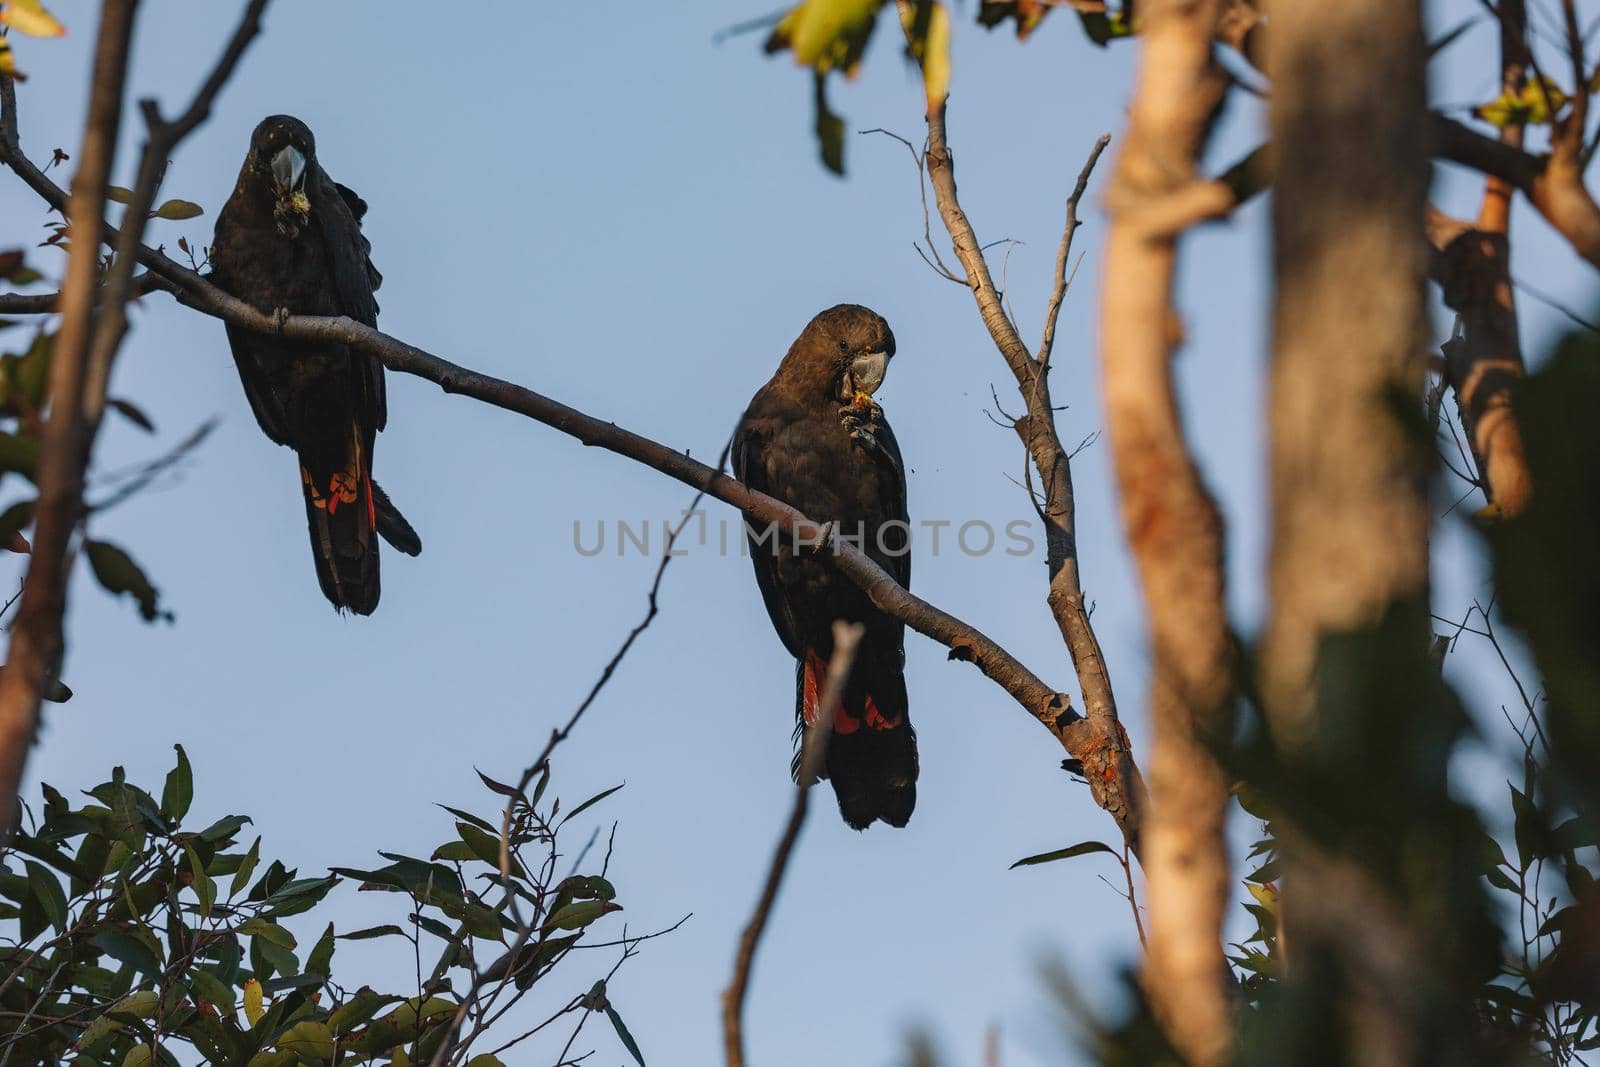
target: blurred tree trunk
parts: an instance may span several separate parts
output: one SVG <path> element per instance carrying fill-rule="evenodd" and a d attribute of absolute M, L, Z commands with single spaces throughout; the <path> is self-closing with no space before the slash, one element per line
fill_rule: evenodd
<path fill-rule="evenodd" d="M 1424 51 L 1418 0 L 1278 0 L 1271 17 L 1271 124 L 1278 164 L 1273 215 L 1276 298 L 1270 389 L 1272 532 L 1270 567 L 1271 612 L 1261 657 L 1262 693 L 1277 742 L 1292 755 L 1356 727 L 1330 719 L 1349 710 L 1332 686 L 1318 686 L 1318 655 L 1325 637 L 1370 629 L 1387 616 L 1422 655 L 1427 636 L 1428 538 L 1428 453 L 1419 418 L 1406 422 L 1419 403 L 1423 378 L 1425 246 L 1420 238 L 1429 173 Z M 1293 834 L 1286 836 L 1282 943 L 1292 978 L 1328 968 L 1342 976 L 1346 999 L 1336 1009 L 1363 1064 L 1421 1062 L 1407 981 L 1422 963 L 1380 882 L 1348 854 L 1324 851 Z"/>
<path fill-rule="evenodd" d="M 1153 736 L 1147 778 L 1151 800 L 1141 857 L 1148 883 L 1150 938 L 1142 980 L 1159 1020 L 1176 1048 L 1194 1065 L 1223 1064 L 1229 1059 L 1234 1029 L 1221 936 L 1230 880 L 1225 834 L 1229 787 L 1207 741 L 1219 733 L 1233 694 L 1235 652 L 1226 617 L 1223 569 L 1223 521 L 1187 446 L 1171 363 L 1182 330 L 1172 300 L 1180 233 L 1198 215 L 1174 208 L 1207 186 L 1196 165 L 1226 83 L 1211 54 L 1226 0 L 1161 0 L 1142 4 L 1139 69 L 1107 205 L 1112 218 L 1105 252 L 1101 352 L 1107 423 L 1124 525 L 1142 585 L 1153 664 L 1150 703 Z"/>

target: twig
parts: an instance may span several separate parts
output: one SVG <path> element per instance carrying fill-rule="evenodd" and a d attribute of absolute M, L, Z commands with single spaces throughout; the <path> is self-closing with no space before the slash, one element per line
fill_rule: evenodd
<path fill-rule="evenodd" d="M 1139 854 L 1143 784 L 1118 719 L 1115 700 L 1104 658 L 1084 608 L 1075 531 L 1075 503 L 1070 460 L 1059 439 L 1045 364 L 1034 359 L 1003 309 L 978 238 L 958 198 L 953 155 L 948 144 L 945 107 L 939 107 L 928 116 L 926 169 L 942 219 L 986 329 L 1014 376 L 1028 412 L 1012 426 L 1031 458 L 1043 493 L 1049 582 L 1047 603 L 1071 655 L 1083 697 L 1091 743 L 1084 777 L 1096 802 L 1111 814 L 1135 852 Z M 1069 200 L 1069 234 L 1077 223 Z M 1087 164 L 1097 161 L 1100 151 L 1092 151 Z"/>
<path fill-rule="evenodd" d="M 0 293 L 0 314 L 23 315 L 41 315 L 57 313 L 60 309 L 61 293 L 34 294 Z M 128 288 L 129 295 L 135 297 L 154 291 L 170 289 L 171 283 L 152 273 L 146 272 L 134 276 L 130 281 Z M 104 286 L 96 290 L 95 298 L 97 306 L 103 300 Z"/>
<path fill-rule="evenodd" d="M 217 426 L 217 419 L 209 419 L 167 453 L 142 465 L 136 470 L 104 500 L 86 505 L 86 511 L 92 513 L 103 512 L 115 507 L 141 491 L 159 476 L 172 468 L 202 443 Z"/>
<path fill-rule="evenodd" d="M 503 815 L 499 838 L 499 871 L 518 934 L 504 957 L 506 965 L 502 973 L 493 967 L 476 976 L 457 1009 L 449 1031 L 430 1061 L 430 1067 L 443 1067 L 456 1047 L 461 1025 L 486 986 L 516 972 L 521 962 L 520 955 L 538 931 L 541 916 L 537 913 L 524 920 L 521 914 L 511 876 L 511 844 L 513 815 L 517 804 L 531 783 L 548 769 L 551 754 L 569 736 L 609 682 L 635 642 L 653 622 L 659 611 L 659 593 L 676 541 L 696 511 L 705 491 L 700 490 L 678 523 L 669 534 L 647 595 L 646 613 L 626 636 L 582 701 L 563 726 L 554 730 L 537 758 L 524 769 L 515 788 L 516 796 L 509 798 Z M 717 466 L 719 474 L 725 464 L 729 446 L 725 445 Z"/>
<path fill-rule="evenodd" d="M 1037 360 L 1041 367 L 1047 367 L 1052 353 L 1057 323 L 1064 298 L 1069 286 L 1067 267 L 1074 235 L 1081 224 L 1078 215 L 1079 204 L 1086 193 L 1089 180 L 1101 156 L 1110 143 L 1111 135 L 1107 132 L 1098 138 L 1091 150 L 1066 201 L 1066 220 L 1058 250 L 1054 274 L 1055 280 L 1047 306 L 1042 338 L 1037 353 Z"/>
<path fill-rule="evenodd" d="M 882 128 L 857 131 L 860 135 L 881 134 L 902 143 L 911 155 L 919 176 L 919 192 L 924 220 L 924 240 L 932 257 L 930 262 L 928 254 L 924 254 L 920 245 L 913 244 L 926 263 L 944 278 L 963 286 L 971 285 L 967 279 L 956 276 L 944 263 L 931 236 L 931 218 L 928 206 L 926 174 L 922 156 L 908 139 Z"/>
<path fill-rule="evenodd" d="M 806 726 L 791 811 L 774 852 L 757 906 L 741 936 L 732 977 L 721 1001 L 725 1058 L 729 1067 L 746 1067 L 742 1016 L 753 960 L 780 888 L 798 835 L 807 816 L 809 792 L 821 767 L 832 725 L 865 627 L 837 619 L 834 624 L 834 648 L 821 696 L 817 721 Z"/>

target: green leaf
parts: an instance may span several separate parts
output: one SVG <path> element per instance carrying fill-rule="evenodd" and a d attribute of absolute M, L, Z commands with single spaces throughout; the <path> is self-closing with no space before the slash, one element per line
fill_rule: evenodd
<path fill-rule="evenodd" d="M 133 193 L 130 189 L 123 187 L 113 185 L 107 187 L 106 192 L 107 199 L 120 204 L 126 205 L 131 201 Z"/>
<path fill-rule="evenodd" d="M 1510 786 L 1514 816 L 1514 835 L 1520 863 L 1519 870 L 1526 871 L 1536 859 L 1540 858 L 1541 818 L 1530 798 L 1514 786 Z"/>
<path fill-rule="evenodd" d="M 122 1062 L 122 1067 L 148 1067 L 151 1061 L 151 1047 L 142 1043 L 132 1047 Z"/>
<path fill-rule="evenodd" d="M 790 49 L 800 65 L 811 67 L 819 73 L 838 69 L 853 77 L 872 33 L 883 0 L 802 0 L 781 19 L 763 47 L 768 54 Z"/>
<path fill-rule="evenodd" d="M 1107 844 L 1097 841 L 1087 841 L 1066 848 L 1026 857 L 1012 864 L 1010 869 L 1025 866 L 1042 864 L 1097 853 L 1105 853 L 1116 855 L 1116 851 Z"/>
<path fill-rule="evenodd" d="M 544 924 L 544 929 L 555 929 L 574 930 L 584 928 L 608 913 L 615 911 L 622 910 L 622 906 L 610 901 L 596 899 L 575 902 L 567 905 L 554 912 Z"/>
<path fill-rule="evenodd" d="M 570 821 L 578 815 L 623 788 L 623 783 L 607 789 L 583 802 L 569 812 L 561 821 L 562 825 Z"/>
<path fill-rule="evenodd" d="M 25 500 L 13 504 L 0 514 L 0 549 L 9 548 L 22 529 L 31 524 L 37 500 Z"/>
<path fill-rule="evenodd" d="M 303 1058 L 318 1063 L 331 1060 L 334 1053 L 334 1041 L 332 1033 L 325 1023 L 307 1020 L 295 1024 L 276 1044 L 280 1050 L 294 1053 Z"/>
<path fill-rule="evenodd" d="M 230 899 L 247 886 L 250 878 L 259 863 L 259 855 L 261 839 L 258 835 L 243 859 L 230 884 L 229 895 Z"/>
<path fill-rule="evenodd" d="M 843 118 L 831 110 L 827 100 L 825 77 L 820 74 L 815 77 L 814 90 L 814 132 L 817 139 L 821 162 L 827 170 L 838 175 L 845 174 L 844 157 L 844 142 L 845 124 Z"/>
<path fill-rule="evenodd" d="M 0 433 L 0 471 L 14 471 L 33 481 L 36 477 L 41 447 L 38 439 L 28 435 L 12 433 Z"/>
<path fill-rule="evenodd" d="M 165 618 L 170 621 L 171 615 L 158 609 L 159 593 L 142 570 L 124 550 L 107 542 L 86 541 L 85 551 L 94 574 L 102 586 L 114 595 L 130 594 L 138 604 L 141 616 L 147 621 Z"/>
<path fill-rule="evenodd" d="M 393 935 L 404 935 L 404 930 L 396 925 L 386 924 L 360 930 L 342 935 L 337 935 L 338 939 L 351 940 L 364 940 Z"/>
<path fill-rule="evenodd" d="M 439 846 L 431 855 L 430 859 L 458 862 L 467 862 L 477 858 L 475 851 L 465 841 L 454 841 Z"/>
<path fill-rule="evenodd" d="M 154 433 L 156 428 L 152 420 L 139 408 L 129 401 L 119 398 L 110 398 L 106 401 L 111 408 L 148 433 Z"/>
<path fill-rule="evenodd" d="M 66 931 L 68 912 L 67 899 L 56 877 L 42 864 L 29 860 L 25 862 L 28 881 L 33 899 L 37 901 L 47 919 L 59 931 Z"/>
<path fill-rule="evenodd" d="M 462 841 L 468 848 L 473 856 L 497 870 L 500 864 L 500 839 L 467 822 L 458 822 L 456 826 Z M 525 873 L 515 857 L 509 857 L 511 874 L 516 877 L 523 877 Z"/>
<path fill-rule="evenodd" d="M 260 938 L 271 943 L 291 950 L 298 946 L 292 933 L 282 926 L 259 917 L 251 917 L 237 928 L 238 933 Z"/>
<path fill-rule="evenodd" d="M 193 784 L 192 769 L 183 747 L 179 745 L 174 745 L 177 755 L 177 765 L 166 777 L 160 807 L 162 815 L 175 824 L 180 822 L 189 809 L 193 798 Z"/>
<path fill-rule="evenodd" d="M 204 214 L 203 208 L 198 204 L 182 199 L 170 199 L 159 206 L 154 212 L 154 216 L 166 220 L 179 221 L 195 218 Z"/>
<path fill-rule="evenodd" d="M 613 1026 L 619 1039 L 640 1067 L 646 1067 L 644 1058 L 636 1042 L 613 1005 L 608 1002 L 605 1008 L 606 1014 Z"/>
<path fill-rule="evenodd" d="M 196 994 L 228 1016 L 232 1016 L 236 1010 L 236 999 L 232 988 L 206 969 L 196 967 L 189 972 L 189 978 Z"/>
<path fill-rule="evenodd" d="M 218 820 L 200 832 L 200 837 L 209 843 L 216 844 L 232 839 L 239 829 L 252 821 L 248 816 L 230 815 Z"/>
<path fill-rule="evenodd" d="M 943 107 L 947 99 L 950 79 L 950 22 L 947 7 L 935 0 L 921 0 L 917 3 L 900 5 L 900 14 L 910 56 L 923 72 L 927 112 L 931 116 Z"/>
<path fill-rule="evenodd" d="M 476 771 L 484 785 L 497 794 L 511 798 L 519 798 L 523 795 L 514 787 L 497 781 L 489 777 L 480 771 Z"/>
<path fill-rule="evenodd" d="M 216 893 L 215 884 L 206 872 L 204 864 L 193 847 L 186 844 L 184 849 L 188 857 L 192 879 L 191 887 L 197 896 L 202 917 L 209 919 Z"/>
<path fill-rule="evenodd" d="M 334 925 L 330 921 L 321 937 L 310 952 L 305 965 L 305 973 L 317 975 L 327 978 L 331 977 L 331 960 L 335 947 Z"/>

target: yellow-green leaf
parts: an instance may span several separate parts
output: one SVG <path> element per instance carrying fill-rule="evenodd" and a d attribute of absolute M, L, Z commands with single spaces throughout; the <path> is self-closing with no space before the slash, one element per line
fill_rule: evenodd
<path fill-rule="evenodd" d="M 1276 914 L 1279 895 L 1278 891 L 1274 886 L 1252 883 L 1247 883 L 1246 887 L 1259 904 L 1270 913 Z"/>
<path fill-rule="evenodd" d="M 934 114 L 943 105 L 948 95 L 950 76 L 950 21 L 947 7 L 937 0 L 898 0 L 898 10 L 910 53 L 923 73 L 928 114 Z"/>
<path fill-rule="evenodd" d="M 16 68 L 14 54 L 6 38 L 0 35 L 0 75 L 8 76 L 16 81 L 26 81 L 26 75 Z"/>
<path fill-rule="evenodd" d="M 23 34 L 41 37 L 57 37 L 65 35 L 66 27 L 47 11 L 39 0 L 8 0 L 0 8 L 0 25 L 6 25 Z"/>
<path fill-rule="evenodd" d="M 140 1044 L 131 1048 L 122 1062 L 122 1067 L 148 1067 L 151 1061 L 151 1050 L 148 1045 Z"/>
<path fill-rule="evenodd" d="M 181 199 L 170 199 L 159 206 L 154 213 L 155 217 L 167 220 L 179 221 L 198 217 L 204 214 L 203 207 L 193 202 Z"/>
<path fill-rule="evenodd" d="M 1504 92 L 1493 100 L 1474 109 L 1475 116 L 1500 128 L 1550 124 L 1555 114 L 1566 108 L 1567 96 L 1551 79 L 1531 80 L 1515 92 Z"/>
<path fill-rule="evenodd" d="M 332 1060 L 335 1040 L 326 1023 L 308 1020 L 296 1024 L 277 1041 L 277 1048 L 282 1051 L 292 1052 L 305 1059 L 316 1061 Z"/>
<path fill-rule="evenodd" d="M 252 1027 L 256 1025 L 265 1014 L 262 988 L 258 979 L 250 978 L 244 986 L 244 1007 L 247 1020 Z"/>
<path fill-rule="evenodd" d="M 113 185 L 106 188 L 106 195 L 109 200 L 124 205 L 130 202 L 132 198 L 132 191 L 127 188 Z"/>
<path fill-rule="evenodd" d="M 765 44 L 767 53 L 792 50 L 799 65 L 811 67 L 821 74 L 834 69 L 854 76 L 884 0 L 804 0 L 784 15 Z"/>

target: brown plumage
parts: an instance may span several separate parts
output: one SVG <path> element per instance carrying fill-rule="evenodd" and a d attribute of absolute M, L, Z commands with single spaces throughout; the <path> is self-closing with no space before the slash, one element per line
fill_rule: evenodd
<path fill-rule="evenodd" d="M 904 587 L 910 580 L 909 530 L 904 466 L 895 437 L 872 397 L 896 348 L 886 320 L 863 306 L 839 305 L 816 316 L 790 348 L 772 379 L 755 395 L 736 432 L 732 452 L 735 473 L 747 486 L 787 502 L 817 522 L 832 522 Z M 860 830 L 877 820 L 904 827 L 914 808 L 918 760 L 904 680 L 903 623 L 875 609 L 863 592 L 828 563 L 796 553 L 793 540 L 751 537 L 751 552 L 757 580 L 775 629 L 796 662 L 796 732 L 814 718 L 833 646 L 832 625 L 837 618 L 863 623 L 866 630 L 828 742 L 823 774 L 832 782 L 844 821 Z"/>
<path fill-rule="evenodd" d="M 297 454 L 316 571 L 323 593 L 336 608 L 366 615 L 376 608 L 380 593 L 377 535 L 411 556 L 420 553 L 420 539 L 371 478 L 375 437 L 387 422 L 383 366 L 374 358 L 340 344 L 304 343 L 227 326 L 227 335 L 247 398 L 263 432 L 274 442 L 293 448 Z M 333 181 L 317 161 L 313 133 L 296 118 L 272 115 L 257 126 L 233 193 L 218 216 L 212 252 L 213 281 L 227 291 L 267 313 L 344 316 L 374 327 L 379 309 L 373 294 L 381 282 L 359 223 L 368 206 L 353 191 Z"/>

